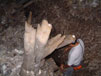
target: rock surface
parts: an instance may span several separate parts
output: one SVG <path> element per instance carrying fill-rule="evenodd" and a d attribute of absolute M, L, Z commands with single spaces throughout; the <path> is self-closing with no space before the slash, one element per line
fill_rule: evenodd
<path fill-rule="evenodd" d="M 72 0 L 74 1 L 68 0 L 57 0 L 59 1 L 53 0 L 41 0 L 34 2 L 34 3 L 26 8 L 15 14 L 12 14 L 12 12 L 14 12 L 16 6 L 18 6 L 18 5 L 14 3 L 6 4 L 1 4 L 0 7 L 0 30 L 0 76 L 15 76 L 14 70 L 19 72 L 23 57 L 23 50 L 24 52 L 23 43 L 24 25 L 24 23 L 26 19 L 25 15 L 27 16 L 29 11 L 32 11 L 33 13 L 33 22 L 32 20 L 33 27 L 35 27 L 36 28 L 38 23 L 40 23 L 43 19 L 47 19 L 53 26 L 51 37 L 52 37 L 59 33 L 64 34 L 74 34 L 78 37 L 76 38 L 80 38 L 84 41 L 85 45 L 85 49 L 84 60 L 83 62 L 84 66 L 80 71 L 75 71 L 73 76 L 100 76 L 101 74 L 101 1 L 99 0 L 92 0 L 88 2 L 86 1 L 88 0 Z M 67 58 L 67 54 L 64 54 L 63 51 L 66 47 L 65 47 L 55 51 L 50 57 L 53 57 L 55 60 L 57 65 L 59 66 L 60 64 L 65 62 Z M 61 75 L 62 73 L 59 71 L 55 72 L 57 73 L 53 73 L 57 76 Z"/>

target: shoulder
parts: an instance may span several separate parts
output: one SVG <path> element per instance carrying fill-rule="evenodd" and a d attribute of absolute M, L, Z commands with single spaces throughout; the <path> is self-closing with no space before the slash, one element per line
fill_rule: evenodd
<path fill-rule="evenodd" d="M 82 39 L 77 39 L 77 43 L 78 41 L 83 47 L 84 45 L 84 43 Z"/>
<path fill-rule="evenodd" d="M 81 47 L 83 48 L 83 51 L 85 46 L 84 43 L 82 39 L 78 39 L 77 42 L 79 42 Z"/>
<path fill-rule="evenodd" d="M 77 39 L 77 42 L 83 42 L 83 40 L 81 39 Z"/>

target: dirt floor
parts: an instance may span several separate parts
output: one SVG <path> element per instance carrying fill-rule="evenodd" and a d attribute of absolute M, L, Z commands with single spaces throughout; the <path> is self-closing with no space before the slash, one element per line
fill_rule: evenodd
<path fill-rule="evenodd" d="M 27 18 L 29 11 L 32 11 L 33 15 L 33 18 L 32 23 L 34 28 L 36 28 L 38 23 L 42 23 L 40 22 L 44 19 L 47 19 L 53 26 L 51 34 L 50 38 L 51 37 L 52 37 L 59 33 L 69 35 L 69 34 L 73 34 L 76 35 L 77 38 L 81 38 L 84 41 L 85 45 L 85 50 L 83 64 L 83 68 L 79 71 L 75 71 L 73 75 L 74 76 L 101 76 L 101 2 L 96 3 L 96 5 L 92 2 L 85 2 L 82 0 L 83 2 L 78 2 L 79 0 L 76 3 L 75 1 L 73 2 L 70 0 L 42 0 L 38 0 L 26 8 L 22 9 L 20 9 L 22 8 L 17 6 L 19 5 L 14 3 L 6 4 L 0 4 L 0 67 L 3 68 L 2 66 L 7 64 L 4 59 L 11 61 L 13 61 L 8 58 L 12 58 L 15 59 L 20 57 L 23 56 L 23 49 L 24 51 L 23 44 L 24 25 L 24 23 Z M 61 64 L 66 62 L 68 54 L 63 52 L 66 47 L 64 47 L 53 52 L 53 53 L 49 56 L 53 58 L 58 66 Z M 4 76 L 10 76 L 11 71 L 7 71 L 7 74 L 4 74 Z M 3 71 L 0 68 L 0 76 L 2 76 Z M 12 62 L 13 66 L 12 68 L 14 67 L 16 62 Z M 18 61 L 22 60 L 22 58 L 21 57 Z M 21 64 L 20 62 L 19 64 Z"/>

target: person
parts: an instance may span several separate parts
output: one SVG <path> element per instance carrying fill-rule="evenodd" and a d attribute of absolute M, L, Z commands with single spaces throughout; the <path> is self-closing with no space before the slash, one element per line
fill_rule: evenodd
<path fill-rule="evenodd" d="M 66 52 L 69 48 L 70 50 L 68 56 L 68 60 L 65 65 L 63 64 L 61 64 L 60 68 L 63 72 L 63 76 L 72 76 L 72 74 L 74 70 L 78 70 L 82 68 L 82 67 L 81 63 L 83 59 L 84 49 L 84 42 L 80 39 L 76 39 L 75 42 L 71 43 L 67 49 L 66 48 Z M 75 35 L 72 36 L 75 37 Z M 64 70 L 65 68 L 65 72 Z"/>

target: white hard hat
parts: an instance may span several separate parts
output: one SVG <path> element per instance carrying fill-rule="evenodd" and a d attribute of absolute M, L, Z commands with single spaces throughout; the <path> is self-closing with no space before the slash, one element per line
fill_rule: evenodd
<path fill-rule="evenodd" d="M 76 38 L 75 35 L 72 35 L 73 38 Z"/>
<path fill-rule="evenodd" d="M 74 35 L 71 36 L 76 39 L 76 36 Z M 75 43 L 75 41 L 71 42 L 74 43 Z"/>

